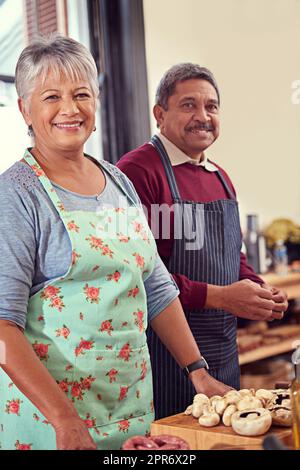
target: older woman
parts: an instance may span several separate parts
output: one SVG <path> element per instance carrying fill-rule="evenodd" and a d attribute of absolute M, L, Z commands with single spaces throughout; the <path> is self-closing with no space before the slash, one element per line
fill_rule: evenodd
<path fill-rule="evenodd" d="M 98 92 L 96 67 L 91 55 L 82 45 L 71 39 L 58 36 L 48 39 L 42 39 L 24 49 L 17 64 L 16 81 L 20 110 L 34 138 L 34 147 L 26 150 L 23 158 L 0 176 L 0 202 L 2 210 L 0 237 L 0 250 L 2 262 L 0 277 L 0 340 L 5 347 L 5 358 L 0 375 L 0 441 L 2 449 L 117 449 L 128 436 L 146 433 L 153 418 L 151 369 L 145 335 L 148 320 L 182 367 L 200 360 L 201 356 L 188 327 L 177 297 L 178 290 L 157 255 L 155 243 L 141 209 L 139 200 L 131 183 L 119 170 L 104 162 L 98 162 L 83 152 L 83 146 L 95 127 L 95 111 Z M 189 375 L 197 390 L 212 394 L 221 394 L 229 388 L 210 377 L 205 370 L 199 368 Z"/>

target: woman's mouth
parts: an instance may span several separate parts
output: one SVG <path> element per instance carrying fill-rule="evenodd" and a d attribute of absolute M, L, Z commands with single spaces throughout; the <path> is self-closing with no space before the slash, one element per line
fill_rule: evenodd
<path fill-rule="evenodd" d="M 56 123 L 52 124 L 56 127 L 60 129 L 75 129 L 80 128 L 80 127 L 83 123 L 84 122 L 77 121 L 76 122 L 72 122 Z"/>

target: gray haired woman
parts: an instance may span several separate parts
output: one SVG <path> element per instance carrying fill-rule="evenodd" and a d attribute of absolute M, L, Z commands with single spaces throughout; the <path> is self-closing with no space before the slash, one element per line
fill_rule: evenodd
<path fill-rule="evenodd" d="M 55 36 L 49 39 L 41 39 L 25 48 L 15 69 L 19 108 L 34 138 L 34 146 L 26 150 L 23 158 L 0 176 L 0 202 L 2 209 L 0 237 L 0 255 L 2 262 L 0 277 L 0 343 L 5 346 L 5 358 L 0 376 L 0 441 L 2 449 L 117 449 L 128 436 L 148 433 L 153 416 L 152 377 L 145 331 L 148 320 L 182 367 L 199 360 L 201 356 L 187 324 L 178 299 L 178 290 L 157 255 L 156 246 L 140 206 L 140 202 L 131 183 L 118 169 L 84 154 L 83 147 L 94 128 L 96 103 L 98 95 L 97 72 L 93 58 L 84 46 L 69 38 Z M 189 375 L 197 391 L 222 395 L 228 388 L 210 377 L 202 368 Z"/>

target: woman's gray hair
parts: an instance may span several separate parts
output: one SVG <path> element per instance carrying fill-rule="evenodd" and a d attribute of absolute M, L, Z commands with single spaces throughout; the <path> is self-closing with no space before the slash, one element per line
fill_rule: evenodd
<path fill-rule="evenodd" d="M 220 97 L 218 87 L 215 79 L 212 73 L 208 69 L 192 63 L 181 63 L 171 67 L 170 69 L 166 71 L 161 80 L 157 88 L 155 100 L 156 104 L 161 106 L 163 109 L 168 110 L 168 98 L 174 94 L 177 83 L 192 79 L 200 79 L 208 81 L 212 85 L 216 91 L 218 99 L 218 103 L 220 104 Z"/>
<path fill-rule="evenodd" d="M 94 97 L 97 98 L 99 94 L 98 75 L 95 62 L 91 54 L 86 47 L 73 39 L 55 33 L 45 37 L 40 37 L 23 50 L 17 62 L 15 74 L 15 85 L 17 90 L 18 96 L 26 101 L 34 90 L 36 79 L 41 78 L 43 83 L 45 81 L 49 72 L 53 73 L 58 79 L 63 75 L 74 81 L 85 79 L 89 82 Z"/>

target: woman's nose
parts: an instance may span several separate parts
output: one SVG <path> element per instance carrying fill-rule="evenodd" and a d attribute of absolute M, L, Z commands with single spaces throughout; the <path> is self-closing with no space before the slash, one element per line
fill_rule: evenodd
<path fill-rule="evenodd" d="M 61 103 L 60 114 L 65 115 L 73 115 L 78 113 L 79 112 L 77 104 L 74 99 L 64 99 L 66 100 L 62 100 Z"/>

